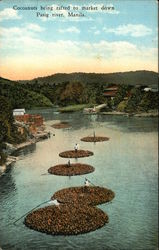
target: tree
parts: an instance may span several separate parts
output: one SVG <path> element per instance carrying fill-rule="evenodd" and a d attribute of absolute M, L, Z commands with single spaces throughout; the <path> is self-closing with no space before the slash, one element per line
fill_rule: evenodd
<path fill-rule="evenodd" d="M 122 100 L 123 102 L 124 97 L 126 97 L 128 93 L 131 89 L 132 87 L 129 85 L 120 85 L 118 89 L 117 93 L 114 99 L 114 105 L 117 106 Z"/>
<path fill-rule="evenodd" d="M 83 102 L 83 97 L 84 85 L 83 87 L 82 83 L 76 82 L 71 82 L 66 85 L 65 89 L 61 94 L 60 99 L 63 103 L 64 104 L 79 104 Z"/>
<path fill-rule="evenodd" d="M 129 99 L 128 100 L 127 107 L 124 109 L 128 112 L 132 112 L 137 111 L 138 107 L 139 104 L 142 98 L 144 93 L 143 92 L 140 88 L 133 88 L 131 91 L 131 95 Z"/>
<path fill-rule="evenodd" d="M 148 110 L 157 109 L 158 109 L 158 92 L 154 92 L 156 93 L 149 91 L 147 92 L 145 92 L 139 104 L 138 110 L 140 111 L 144 111 L 147 112 Z"/>

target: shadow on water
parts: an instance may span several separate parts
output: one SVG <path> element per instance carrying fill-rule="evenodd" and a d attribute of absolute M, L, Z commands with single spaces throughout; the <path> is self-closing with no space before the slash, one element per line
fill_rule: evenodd
<path fill-rule="evenodd" d="M 12 173 L 13 169 L 15 163 L 13 163 L 7 167 L 5 174 L 3 174 L 0 178 L 0 200 L 6 198 L 4 197 L 6 194 L 7 198 L 14 192 L 15 192 L 16 188 L 16 187 Z M 13 155 L 16 156 L 22 156 L 33 153 L 36 149 L 36 144 L 32 144 L 34 145 L 31 145 L 14 153 Z"/>
<path fill-rule="evenodd" d="M 58 113 L 56 108 L 52 108 L 54 109 L 46 109 L 36 110 L 26 111 L 29 113 L 33 114 L 37 114 L 37 113 L 43 116 L 46 122 L 52 120 L 52 123 L 57 120 L 70 122 L 72 131 L 73 130 L 77 130 L 85 128 L 94 128 L 100 124 L 100 126 L 108 127 L 108 128 L 121 130 L 123 132 L 149 132 L 158 131 L 158 117 L 130 117 L 118 115 L 100 115 L 102 114 L 84 115 L 82 111 L 76 112 L 62 113 Z"/>
<path fill-rule="evenodd" d="M 7 198 L 12 195 L 13 191 L 14 193 L 16 189 L 16 187 L 13 176 L 12 175 L 12 168 L 14 164 L 13 162 L 11 165 L 11 166 L 8 167 L 6 172 L 5 174 L 1 176 L 0 181 L 0 201 L 4 199 L 5 199 L 6 196 Z"/>
<path fill-rule="evenodd" d="M 119 116 L 111 115 L 107 116 L 99 115 L 97 121 L 103 123 L 107 122 L 106 123 L 106 126 L 111 128 L 113 129 L 112 125 L 113 126 L 116 127 L 123 132 L 149 132 L 158 131 L 158 118 L 156 117 L 133 117 Z"/>
<path fill-rule="evenodd" d="M 24 148 L 17 151 L 12 155 L 16 156 L 24 156 L 28 154 L 32 154 L 36 149 L 36 144 L 34 144 L 27 146 L 24 150 Z"/>
<path fill-rule="evenodd" d="M 97 128 L 102 127 L 110 128 L 115 130 L 119 130 L 125 133 L 134 132 L 154 132 L 158 131 L 158 118 L 154 117 L 155 118 L 135 117 L 118 116 L 112 115 L 84 115 L 81 113 L 72 114 L 74 113 L 71 114 L 67 114 L 66 118 L 68 122 L 71 121 L 72 128 L 70 129 L 75 130 L 77 130 L 86 128 L 87 129 L 88 127 L 93 129 Z M 60 119 L 60 116 L 58 116 L 58 119 Z M 82 123 L 80 122 L 78 121 L 82 121 Z"/>

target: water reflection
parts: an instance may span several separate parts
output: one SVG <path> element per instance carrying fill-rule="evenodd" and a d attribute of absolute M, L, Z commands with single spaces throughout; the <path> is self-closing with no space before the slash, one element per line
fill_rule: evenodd
<path fill-rule="evenodd" d="M 0 202 L 1 204 L 2 200 L 6 198 L 9 199 L 13 194 L 16 190 L 16 187 L 14 179 L 12 175 L 12 169 L 14 166 L 14 162 L 9 168 L 8 166 L 7 172 L 3 175 L 0 177 Z"/>
<path fill-rule="evenodd" d="M 28 146 L 24 149 L 21 149 L 15 152 L 14 155 L 15 156 L 25 156 L 25 155 L 34 153 L 34 152 L 36 149 L 36 144 L 32 144 Z"/>
<path fill-rule="evenodd" d="M 131 117 L 115 115 L 102 115 L 98 114 L 88 115 L 81 113 L 83 112 L 69 113 L 58 113 L 57 114 L 56 109 L 49 109 L 45 110 L 39 110 L 29 111 L 29 113 L 34 113 L 32 114 L 38 113 L 42 115 L 45 119 L 47 121 L 48 121 L 52 120 L 52 124 L 56 121 L 68 121 L 72 126 L 72 130 L 84 129 L 85 128 L 91 127 L 92 129 L 97 127 L 98 126 L 104 126 L 113 129 L 119 129 L 124 132 L 147 132 L 158 131 L 158 118 L 156 117 Z"/>

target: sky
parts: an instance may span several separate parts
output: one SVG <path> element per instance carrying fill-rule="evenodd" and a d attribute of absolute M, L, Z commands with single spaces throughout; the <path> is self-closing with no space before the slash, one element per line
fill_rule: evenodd
<path fill-rule="evenodd" d="M 0 0 L 0 76 L 8 79 L 15 80 L 32 79 L 38 77 L 50 75 L 57 73 L 90 72 L 104 73 L 143 70 L 158 71 L 158 33 L 157 0 L 104 0 L 100 1 L 84 0 L 25 0 Z M 69 16 L 68 12 L 76 15 L 78 16 Z"/>

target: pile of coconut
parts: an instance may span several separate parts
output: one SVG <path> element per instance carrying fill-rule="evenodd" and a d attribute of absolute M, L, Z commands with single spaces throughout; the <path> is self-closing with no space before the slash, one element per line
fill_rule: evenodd
<path fill-rule="evenodd" d="M 53 128 L 58 129 L 69 128 L 72 126 L 67 122 L 63 121 L 63 122 L 56 123 L 52 125 Z"/>
<path fill-rule="evenodd" d="M 110 139 L 108 137 L 100 136 L 89 136 L 81 138 L 81 141 L 88 142 L 100 142 L 107 141 Z"/>
<path fill-rule="evenodd" d="M 104 212 L 98 208 L 93 205 L 101 204 L 112 200 L 115 196 L 114 192 L 108 189 L 102 187 L 96 186 L 82 186 L 80 187 L 74 187 L 63 189 L 57 192 L 51 197 L 52 201 L 56 201 L 56 205 L 52 205 L 42 208 L 36 210 L 32 212 L 27 215 L 24 222 L 26 226 L 32 229 L 49 234 L 56 235 L 75 235 L 89 232 L 97 229 L 105 225 L 108 221 L 108 215 Z"/>
<path fill-rule="evenodd" d="M 25 225 L 32 229 L 49 234 L 56 235 L 75 235 L 89 232 L 97 229 L 103 226 L 108 222 L 108 215 L 98 208 L 91 206 L 87 206 L 76 204 L 61 204 L 59 205 L 54 205 L 39 209 L 30 213 L 30 214 L 26 216 L 25 221 L 24 220 Z"/>
<path fill-rule="evenodd" d="M 59 200 L 64 203 L 70 203 L 87 204 L 92 206 L 102 204 L 108 202 L 110 202 L 115 196 L 114 192 L 111 190 L 103 187 L 95 186 L 82 186 L 78 187 L 73 187 L 62 189 L 54 193 L 54 194 L 51 199 L 55 199 Z"/>
<path fill-rule="evenodd" d="M 76 150 L 78 151 L 73 150 L 69 150 L 69 151 L 62 152 L 58 155 L 61 157 L 66 158 L 75 158 L 88 157 L 93 155 L 93 152 L 86 150 Z"/>
<path fill-rule="evenodd" d="M 95 170 L 93 166 L 87 164 L 79 163 L 70 163 L 70 161 L 68 161 L 68 164 L 62 164 L 56 165 L 52 167 L 49 168 L 48 171 L 50 174 L 65 176 L 68 176 L 81 175 L 90 173 L 94 171 Z"/>

